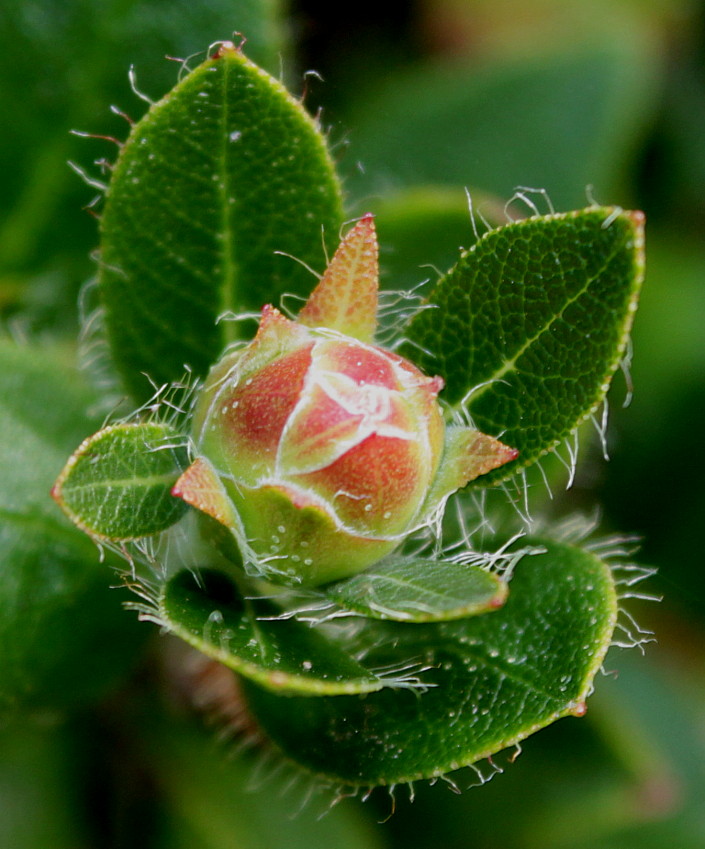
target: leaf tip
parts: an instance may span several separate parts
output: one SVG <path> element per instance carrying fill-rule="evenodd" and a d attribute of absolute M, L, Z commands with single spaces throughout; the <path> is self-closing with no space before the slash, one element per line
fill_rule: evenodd
<path fill-rule="evenodd" d="M 644 212 L 640 210 L 631 210 L 626 213 L 627 216 L 632 222 L 637 229 L 643 229 L 645 225 L 646 221 L 646 216 Z"/>
<path fill-rule="evenodd" d="M 213 60 L 217 60 L 227 56 L 240 55 L 242 54 L 242 49 L 247 40 L 244 36 L 241 35 L 241 40 L 239 45 L 236 45 L 233 41 L 227 40 L 214 43 L 215 48 L 209 57 Z"/>
<path fill-rule="evenodd" d="M 85 443 L 89 441 L 90 438 L 84 441 L 71 456 L 65 464 L 54 483 L 49 492 L 50 496 L 59 507 L 74 523 L 78 524 L 77 520 L 72 513 L 67 504 L 64 492 L 64 485 L 73 467 L 75 466 L 77 457 L 80 453 Z"/>
<path fill-rule="evenodd" d="M 570 715 L 577 717 L 583 717 L 587 712 L 587 706 L 586 701 L 583 700 L 576 702 L 570 707 L 569 711 Z"/>
<path fill-rule="evenodd" d="M 493 597 L 488 604 L 489 610 L 493 611 L 500 609 L 505 605 L 507 598 L 507 594 L 506 590 L 498 594 Z"/>

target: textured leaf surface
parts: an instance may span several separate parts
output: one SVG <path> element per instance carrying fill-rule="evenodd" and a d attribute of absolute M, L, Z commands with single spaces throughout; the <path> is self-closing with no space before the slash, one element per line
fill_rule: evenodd
<path fill-rule="evenodd" d="M 529 464 L 556 445 L 599 405 L 625 349 L 643 275 L 643 215 L 592 206 L 584 211 L 527 219 L 490 232 L 472 247 L 430 293 L 429 301 L 437 306 L 417 315 L 405 332 L 414 344 L 407 351 L 427 373 L 440 373 L 446 381 L 445 399 L 457 408 L 463 403 L 477 428 L 520 450 L 519 458 L 481 479 L 480 484 L 496 481 Z M 419 355 L 417 346 L 431 353 Z"/>
<path fill-rule="evenodd" d="M 427 559 L 395 557 L 352 578 L 326 587 L 324 592 L 327 597 L 343 607 L 373 618 L 413 622 L 424 622 L 456 619 L 495 610 L 503 605 L 507 594 L 507 585 L 494 574 L 476 566 Z"/>
<path fill-rule="evenodd" d="M 205 654 L 264 686 L 276 691 L 310 694 L 333 694 L 369 692 L 383 687 L 382 681 L 317 631 L 292 619 L 275 619 L 282 611 L 267 601 L 243 598 L 231 580 L 219 572 L 202 570 L 196 579 L 190 571 L 179 572 L 165 587 L 159 606 L 159 616 L 168 629 Z"/>
<path fill-rule="evenodd" d="M 160 532 L 175 523 L 186 510 L 186 503 L 170 494 L 171 489 L 189 461 L 184 438 L 168 425 L 156 423 L 111 425 L 84 441 L 71 457 L 51 493 L 67 514 L 79 527 L 93 535 L 114 540 L 128 540 Z"/>
<path fill-rule="evenodd" d="M 143 371 L 159 384 L 182 378 L 185 363 L 202 376 L 228 342 L 247 331 L 240 322 L 216 322 L 223 313 L 257 309 L 267 302 L 277 302 L 284 292 L 308 294 L 315 279 L 298 262 L 274 252 L 288 253 L 317 269 L 325 265 L 322 228 L 332 250 L 336 245 L 341 216 L 339 189 L 322 135 L 297 101 L 288 95 L 282 86 L 232 48 L 223 49 L 193 71 L 135 127 L 116 165 L 101 222 L 102 237 L 100 282 L 113 357 L 127 387 L 141 400 L 152 393 Z"/>
<path fill-rule="evenodd" d="M 85 703 L 104 694 L 106 687 L 119 680 L 133 662 L 145 630 L 121 606 L 122 594 L 109 588 L 110 574 L 91 541 L 67 521 L 48 494 L 70 450 L 99 423 L 85 415 L 84 409 L 96 399 L 61 350 L 22 348 L 0 338 L 0 500 L 0 716 L 24 709 L 55 709 Z"/>
<path fill-rule="evenodd" d="M 314 771 L 354 784 L 389 784 L 434 776 L 479 760 L 517 742 L 564 715 L 582 715 L 594 675 L 600 667 L 613 632 L 617 605 L 610 569 L 591 553 L 567 545 L 547 542 L 547 552 L 524 558 L 517 566 L 506 605 L 496 613 L 465 620 L 433 624 L 370 623 L 366 637 L 371 647 L 364 663 L 396 663 L 419 660 L 432 667 L 421 676 L 430 689 L 422 693 L 387 690 L 365 696 L 310 699 L 278 697 L 248 682 L 245 686 L 251 708 L 259 724 L 285 753 Z"/>
<path fill-rule="evenodd" d="M 113 102 L 136 118 L 145 108 L 129 90 L 127 70 L 134 65 L 140 88 L 156 97 L 172 88 L 178 66 L 164 57 L 185 57 L 204 50 L 215 37 L 230 33 L 234 26 L 247 35 L 247 55 L 274 74 L 280 73 L 283 54 L 286 60 L 284 8 L 278 0 L 148 0 L 107 5 L 89 0 L 39 0 L 29 9 L 22 3 L 4 2 L 0 14 L 0 52 L 3 56 L 0 113 L 12 115 L 13 131 L 0 138 L 0 172 L 4 173 L 0 213 L 0 292 L 3 308 L 41 310 L 42 318 L 60 333 L 74 332 L 77 286 L 95 271 L 88 254 L 95 248 L 95 224 L 83 209 L 93 194 L 66 165 L 67 160 L 82 164 L 96 177 L 100 171 L 91 164 L 97 157 L 114 157 L 115 147 L 107 141 L 91 141 L 68 134 L 74 129 L 124 138 L 127 124 L 107 108 Z M 51 284 L 38 302 L 36 275 L 51 275 Z"/>

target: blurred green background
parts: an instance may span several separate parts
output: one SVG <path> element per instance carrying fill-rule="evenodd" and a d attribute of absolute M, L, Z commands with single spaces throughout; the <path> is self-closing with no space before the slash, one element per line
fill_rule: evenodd
<path fill-rule="evenodd" d="M 308 846 L 473 849 L 705 847 L 705 608 L 699 533 L 705 520 L 705 462 L 698 436 L 705 414 L 705 3 L 694 0 L 362 0 L 344 6 L 313 0 L 285 3 L 267 0 L 5 0 L 0 9 L 0 306 L 4 336 L 71 356 L 79 326 L 77 298 L 93 271 L 96 223 L 87 210 L 95 193 L 66 164 L 71 159 L 98 181 L 106 180 L 115 143 L 71 135 L 70 130 L 123 138 L 128 128 L 119 110 L 137 119 L 146 106 L 130 89 L 126 70 L 134 64 L 139 87 L 156 99 L 173 85 L 183 58 L 236 31 L 247 35 L 246 53 L 285 81 L 323 116 L 346 188 L 350 216 L 377 212 L 385 283 L 392 288 L 415 285 L 450 265 L 471 234 L 464 188 L 491 218 L 519 185 L 545 189 L 558 211 L 597 202 L 644 209 L 647 215 L 647 280 L 633 335 L 633 403 L 623 409 L 627 386 L 619 375 L 611 393 L 608 465 L 602 461 L 597 440 L 586 433 L 577 481 L 547 508 L 558 514 L 602 506 L 601 529 L 642 535 L 640 562 L 659 570 L 643 589 L 664 598 L 660 604 L 626 601 L 629 611 L 658 637 L 645 653 L 612 649 L 606 667 L 617 674 L 599 679 L 586 719 L 563 721 L 526 742 L 523 755 L 488 786 L 453 795 L 444 784 L 417 787 L 414 805 L 399 787 L 395 817 L 387 793 L 378 791 L 366 804 L 350 799 L 319 821 L 329 799 L 320 795 L 292 820 L 306 787 L 281 793 L 285 780 L 262 768 L 261 787 L 250 791 L 257 752 L 239 755 L 204 724 L 189 694 L 196 672 L 174 671 L 157 658 L 166 641 L 118 610 L 126 594 L 105 589 L 113 577 L 90 550 L 64 548 L 56 557 L 84 563 L 54 628 L 71 633 L 70 652 L 45 671 L 37 660 L 50 641 L 36 642 L 37 682 L 0 722 L 0 846 L 13 849 L 289 847 Z M 74 447 L 76 437 L 59 423 L 51 428 L 56 462 Z M 48 422 L 63 402 L 53 373 L 46 377 Z M 19 609 L 6 644 L 21 640 L 32 610 Z M 67 625 L 88 610 L 100 625 L 84 634 Z M 38 566 L 28 593 L 37 594 L 53 565 Z M 3 375 L 0 391 L 22 395 L 21 381 Z M 475 777 L 467 770 L 453 777 L 465 789 Z M 548 209 L 543 194 L 528 195 L 542 212 Z M 31 379 L 35 366 L 24 365 L 16 373 Z"/>

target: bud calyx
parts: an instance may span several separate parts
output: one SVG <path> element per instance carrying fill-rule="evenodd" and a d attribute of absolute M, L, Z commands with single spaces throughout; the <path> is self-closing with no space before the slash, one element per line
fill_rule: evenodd
<path fill-rule="evenodd" d="M 413 530 L 426 523 L 451 492 L 471 479 L 463 472 L 449 474 L 448 463 L 457 460 L 446 451 L 446 429 L 436 397 L 443 386 L 442 378 L 425 376 L 410 362 L 368 340 L 373 322 L 368 313 L 376 308 L 376 242 L 372 218 L 366 215 L 346 239 L 296 322 L 288 319 L 271 306 L 265 306 L 257 335 L 249 345 L 227 356 L 211 371 L 196 412 L 197 471 L 187 470 L 173 493 L 232 528 L 251 568 L 270 579 L 293 583 L 317 584 L 354 574 L 389 554 Z M 480 453 L 487 455 L 473 477 L 516 456 L 504 445 L 467 429 L 454 428 L 483 438 Z M 452 454 L 463 441 L 455 437 Z"/>

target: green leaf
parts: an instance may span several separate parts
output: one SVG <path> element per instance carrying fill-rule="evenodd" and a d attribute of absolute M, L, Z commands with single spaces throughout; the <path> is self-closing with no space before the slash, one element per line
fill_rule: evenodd
<path fill-rule="evenodd" d="M 23 348 L 0 338 L 0 560 L 0 719 L 22 710 L 62 709 L 89 702 L 104 695 L 131 667 L 145 632 L 121 606 L 121 593 L 110 589 L 110 572 L 92 542 L 67 521 L 48 495 L 71 447 L 100 423 L 83 412 L 96 398 L 62 350 Z"/>
<path fill-rule="evenodd" d="M 24 721 L 2 729 L 0 736 L 0 802 L 3 812 L 0 822 L 0 845 L 17 849 L 37 849 L 42 846 L 50 846 L 54 849 L 75 849 L 80 846 L 89 846 L 90 838 L 76 788 L 76 741 L 64 725 L 57 726 L 52 723 L 35 724 Z"/>
<path fill-rule="evenodd" d="M 64 334 L 75 331 L 75 305 L 79 283 L 95 272 L 88 255 L 95 248 L 95 222 L 83 211 L 93 194 L 65 164 L 73 160 L 98 177 L 93 159 L 115 156 L 116 147 L 107 140 L 89 140 L 70 135 L 71 130 L 124 138 L 128 124 L 109 110 L 111 102 L 137 118 L 145 108 L 129 89 L 128 68 L 134 66 L 139 87 L 155 98 L 171 88 L 179 66 L 164 57 L 187 57 L 206 49 L 216 36 L 230 33 L 235 28 L 247 36 L 247 55 L 274 74 L 281 73 L 282 54 L 286 65 L 285 18 L 281 0 L 148 0 L 96 4 L 93 0 L 36 0 L 30 11 L 21 3 L 4 3 L 0 15 L 0 52 L 3 57 L 3 84 L 0 90 L 0 113 L 13 115 L 12 132 L 0 136 L 0 172 L 4 173 L 0 212 L 0 296 L 4 306 L 21 304 L 22 312 Z"/>
<path fill-rule="evenodd" d="M 387 689 L 366 696 L 308 699 L 297 697 L 283 699 L 247 681 L 244 689 L 258 724 L 287 755 L 313 771 L 356 785 L 395 784 L 438 775 L 488 757 L 562 717 L 585 713 L 585 700 L 611 640 L 617 613 L 617 602 L 610 568 L 591 553 L 562 543 L 544 543 L 547 552 L 525 558 L 517 565 L 507 604 L 499 612 L 466 620 L 425 625 L 370 623 L 366 637 L 371 647 L 364 664 L 412 662 L 420 657 L 429 668 L 421 677 L 429 688 L 423 693 Z"/>
<path fill-rule="evenodd" d="M 340 191 L 325 143 L 314 122 L 280 84 L 231 47 L 225 46 L 191 73 L 135 126 L 115 166 L 101 222 L 102 243 L 100 283 L 112 356 L 126 386 L 138 399 L 145 399 L 152 391 L 142 372 L 161 385 L 182 378 L 186 364 L 197 375 L 204 375 L 226 344 L 246 333 L 241 322 L 217 321 L 224 314 L 257 309 L 287 293 L 308 294 L 314 278 L 286 253 L 315 268 L 325 264 L 322 230 L 331 249 L 336 245 L 341 216 Z"/>
<path fill-rule="evenodd" d="M 229 578 L 222 573 L 210 570 L 202 570 L 195 574 L 186 570 L 178 574 L 165 586 L 159 605 L 158 617 L 169 630 L 205 654 L 265 687 L 275 691 L 301 693 L 311 695 L 371 692 L 384 686 L 382 680 L 355 661 L 351 656 L 313 629 L 290 618 L 281 618 L 282 610 L 268 601 L 243 597 Z"/>
<path fill-rule="evenodd" d="M 291 792 L 293 770 L 274 767 L 260 786 L 254 786 L 258 767 L 258 752 L 235 755 L 213 745 L 212 731 L 174 718 L 173 712 L 167 717 L 159 714 L 148 717 L 147 752 L 146 756 L 159 792 L 160 801 L 168 813 L 157 826 L 161 838 L 152 845 L 170 849 L 308 849 L 315 846 L 343 849 L 382 849 L 386 844 L 360 806 L 344 802 L 321 815 L 331 802 L 325 795 L 308 805 L 302 806 L 299 792 Z"/>
<path fill-rule="evenodd" d="M 427 559 L 404 557 L 392 557 L 353 578 L 327 586 L 323 591 L 326 596 L 342 607 L 372 618 L 412 622 L 429 622 L 463 618 L 498 609 L 503 605 L 507 594 L 507 585 L 494 574 L 477 566 Z"/>
<path fill-rule="evenodd" d="M 352 162 L 362 161 L 365 173 L 351 169 L 348 190 L 363 198 L 397 188 L 429 184 L 475 187 L 508 199 L 517 186 L 545 187 L 557 208 L 572 208 L 584 202 L 586 186 L 593 185 L 604 197 L 623 191 L 624 163 L 651 119 L 654 107 L 653 89 L 660 60 L 656 44 L 642 21 L 629 21 L 630 38 L 623 37 L 622 20 L 597 37 L 592 34 L 582 41 L 579 25 L 571 35 L 570 49 L 545 47 L 556 39 L 544 36 L 544 44 L 535 39 L 529 57 L 523 47 L 482 64 L 474 53 L 471 60 L 428 60 L 407 71 L 375 74 L 373 85 L 357 86 L 355 108 L 346 115 L 348 125 L 354 128 Z M 529 210 L 521 202 L 513 208 Z"/>
<path fill-rule="evenodd" d="M 130 540 L 160 532 L 175 523 L 187 509 L 184 502 L 169 493 L 188 463 L 186 441 L 169 425 L 158 423 L 134 423 L 109 426 L 84 441 L 70 458 L 52 490 L 52 495 L 76 525 L 91 535 L 112 540 Z"/>
<path fill-rule="evenodd" d="M 411 343 L 406 351 L 426 373 L 440 373 L 446 381 L 444 397 L 454 411 L 465 410 L 480 431 L 500 436 L 504 443 L 519 450 L 519 458 L 480 479 L 481 485 L 503 479 L 555 447 L 597 408 L 624 353 L 643 276 L 643 215 L 592 206 L 586 210 L 523 220 L 489 232 L 477 242 L 436 286 L 428 298 L 437 307 L 417 314 L 404 333 Z"/>

